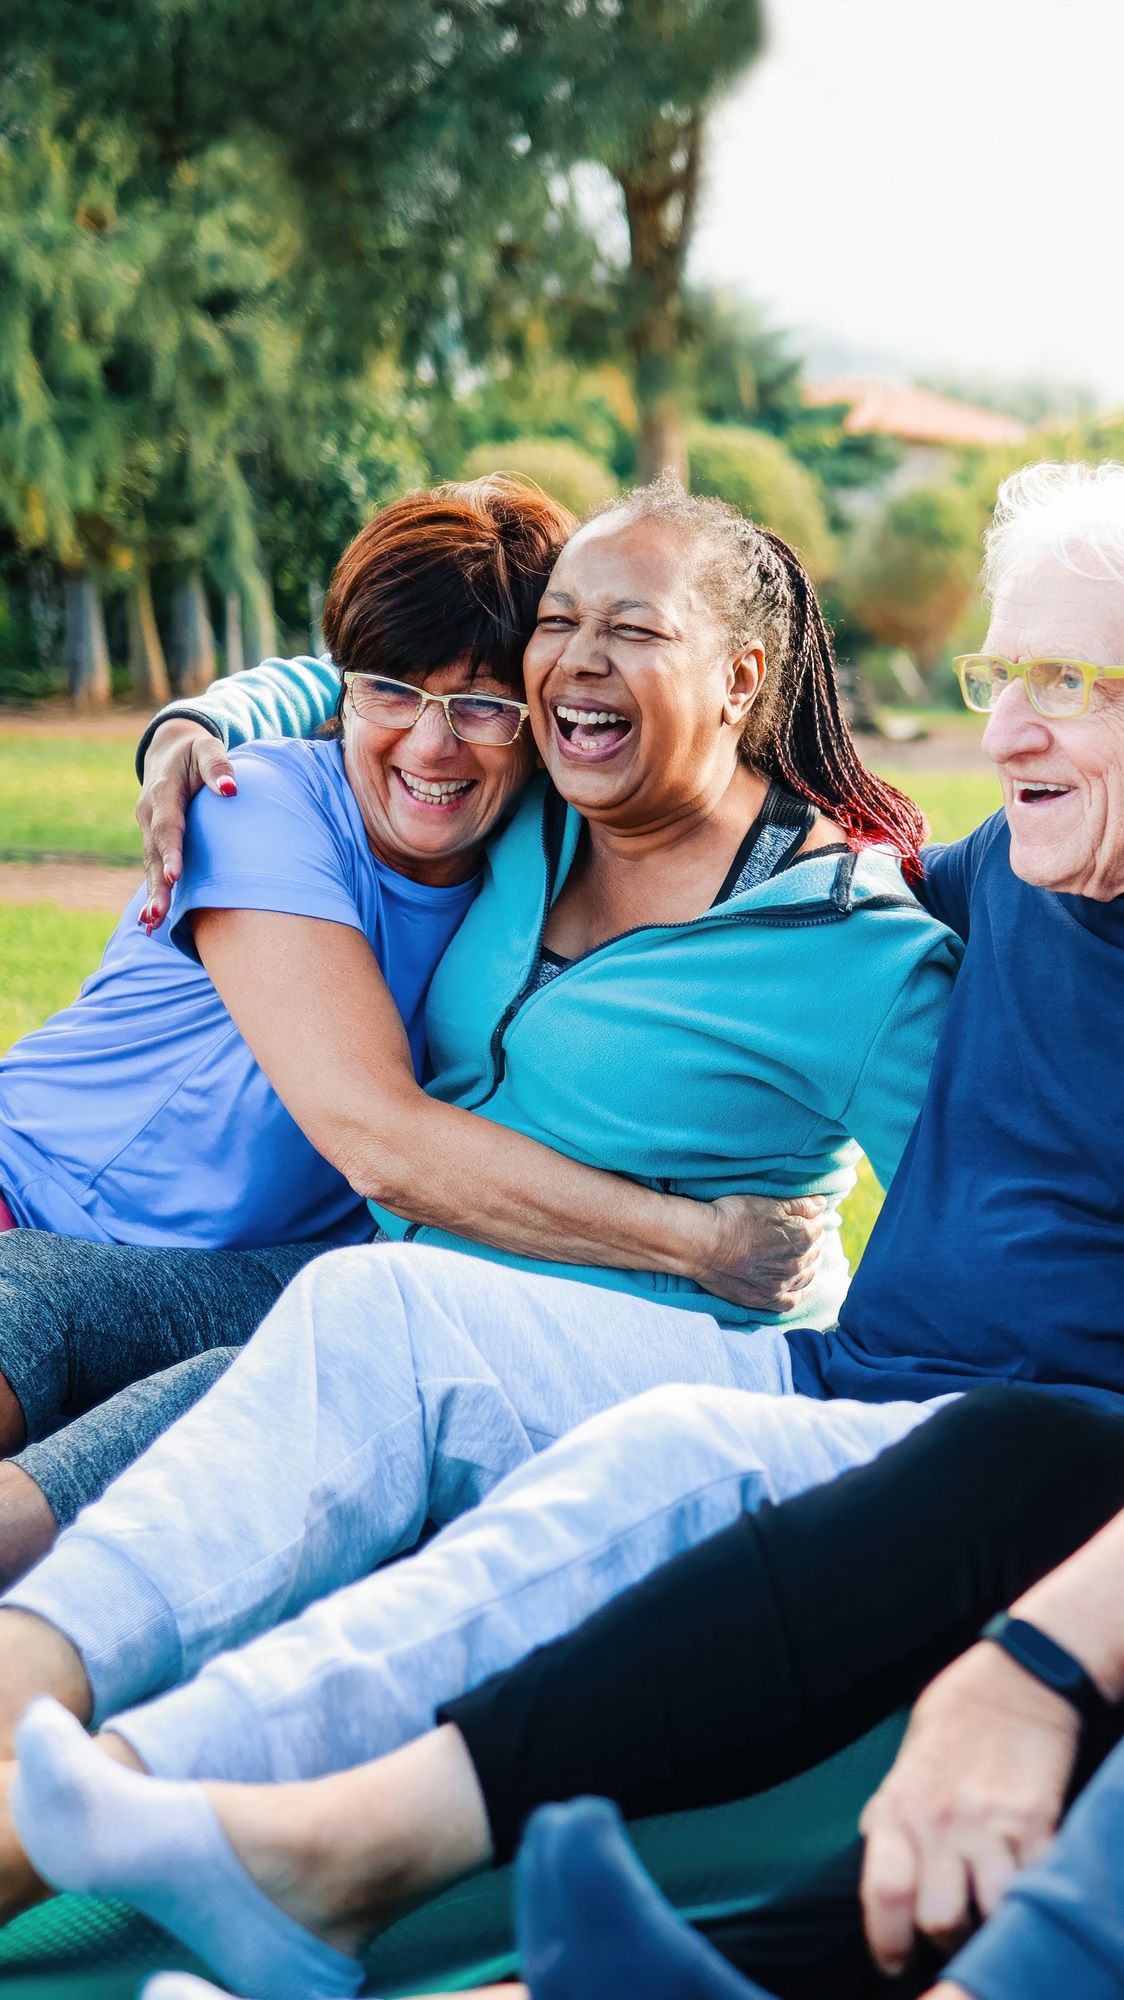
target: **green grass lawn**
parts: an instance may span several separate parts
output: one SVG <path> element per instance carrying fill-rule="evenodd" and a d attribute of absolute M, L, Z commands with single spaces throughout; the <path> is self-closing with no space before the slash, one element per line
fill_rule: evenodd
<path fill-rule="evenodd" d="M 62 910 L 53 904 L 0 904 L 0 1052 L 74 998 L 82 981 L 96 966 L 116 921 L 111 912 Z"/>
<path fill-rule="evenodd" d="M 933 841 L 948 842 L 961 838 L 997 810 L 1002 802 L 999 780 L 986 771 L 964 772 L 901 770 L 879 761 L 878 774 L 917 800 L 929 823 Z"/>
<path fill-rule="evenodd" d="M 133 768 L 134 745 L 129 738 L 34 736 L 5 732 L 0 724 L 0 860 L 15 860 L 45 852 L 87 855 L 109 862 L 131 862 L 141 856 L 141 838 L 134 816 L 138 788 Z"/>
<path fill-rule="evenodd" d="M 93 853 L 110 860 L 130 861 L 140 855 L 140 837 L 132 816 L 137 790 L 129 740 L 18 736 L 0 731 L 0 859 L 40 851 Z M 115 922 L 110 913 L 65 911 L 50 904 L 0 905 L 0 1052 L 69 1001 L 97 962 Z M 916 798 L 929 820 L 935 840 L 960 838 L 1000 804 L 998 783 L 986 773 L 904 772 L 886 765 L 881 773 Z M 844 1207 L 843 1241 L 853 1266 L 858 1260 L 883 1199 L 868 1163 L 863 1161 L 857 1187 Z"/>

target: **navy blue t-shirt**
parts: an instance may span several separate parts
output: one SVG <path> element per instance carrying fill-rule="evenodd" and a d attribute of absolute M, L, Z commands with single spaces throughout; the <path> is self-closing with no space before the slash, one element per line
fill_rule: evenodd
<path fill-rule="evenodd" d="M 843 1308 L 840 1327 L 826 1335 L 801 1329 L 790 1334 L 795 1387 L 805 1393 L 867 1400 L 920 1399 L 999 1380 L 1067 1388 L 1102 1406 L 1124 1402 L 1124 897 L 1105 904 L 1025 885 L 1011 870 L 1007 823 L 1001 812 L 955 846 L 926 850 L 922 901 L 968 944 L 942 1033 L 924 1105 Z"/>

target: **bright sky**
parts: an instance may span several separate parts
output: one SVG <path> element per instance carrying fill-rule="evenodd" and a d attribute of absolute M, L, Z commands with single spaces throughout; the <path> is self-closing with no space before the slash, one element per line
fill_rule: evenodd
<path fill-rule="evenodd" d="M 751 294 L 775 322 L 800 332 L 821 373 L 886 365 L 970 376 L 1085 384 L 1105 402 L 1124 404 L 1124 0 L 766 0 L 769 49 L 715 120 L 693 271 Z"/>

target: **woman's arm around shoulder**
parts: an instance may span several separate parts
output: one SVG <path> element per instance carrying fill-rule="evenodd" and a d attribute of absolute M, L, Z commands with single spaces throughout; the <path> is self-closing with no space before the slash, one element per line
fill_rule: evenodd
<path fill-rule="evenodd" d="M 149 896 L 144 917 L 150 930 L 157 928 L 167 914 L 171 890 L 182 873 L 185 813 L 190 801 L 203 786 L 219 797 L 234 797 L 238 783 L 225 751 L 255 739 L 310 736 L 335 713 L 340 678 L 330 660 L 301 656 L 288 660 L 274 659 L 214 684 L 200 696 L 166 705 L 147 727 L 138 746 L 136 761 L 142 788 L 136 815 L 144 836 L 144 863 Z"/>

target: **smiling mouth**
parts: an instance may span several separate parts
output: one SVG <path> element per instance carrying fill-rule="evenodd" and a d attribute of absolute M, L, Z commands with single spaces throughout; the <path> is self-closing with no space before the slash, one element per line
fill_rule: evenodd
<path fill-rule="evenodd" d="M 625 715 L 611 709 L 596 709 L 558 703 L 553 706 L 554 720 L 566 752 L 585 761 L 596 761 L 612 755 L 631 736 L 633 725 Z"/>
<path fill-rule="evenodd" d="M 1018 783 L 1015 787 L 1015 797 L 1021 805 L 1038 806 L 1050 803 L 1054 799 L 1068 795 L 1073 788 L 1065 785 Z"/>
<path fill-rule="evenodd" d="M 411 801 L 429 808 L 449 810 L 458 806 L 475 786 L 476 781 L 472 779 L 456 781 L 430 781 L 396 767 L 395 775 Z"/>

